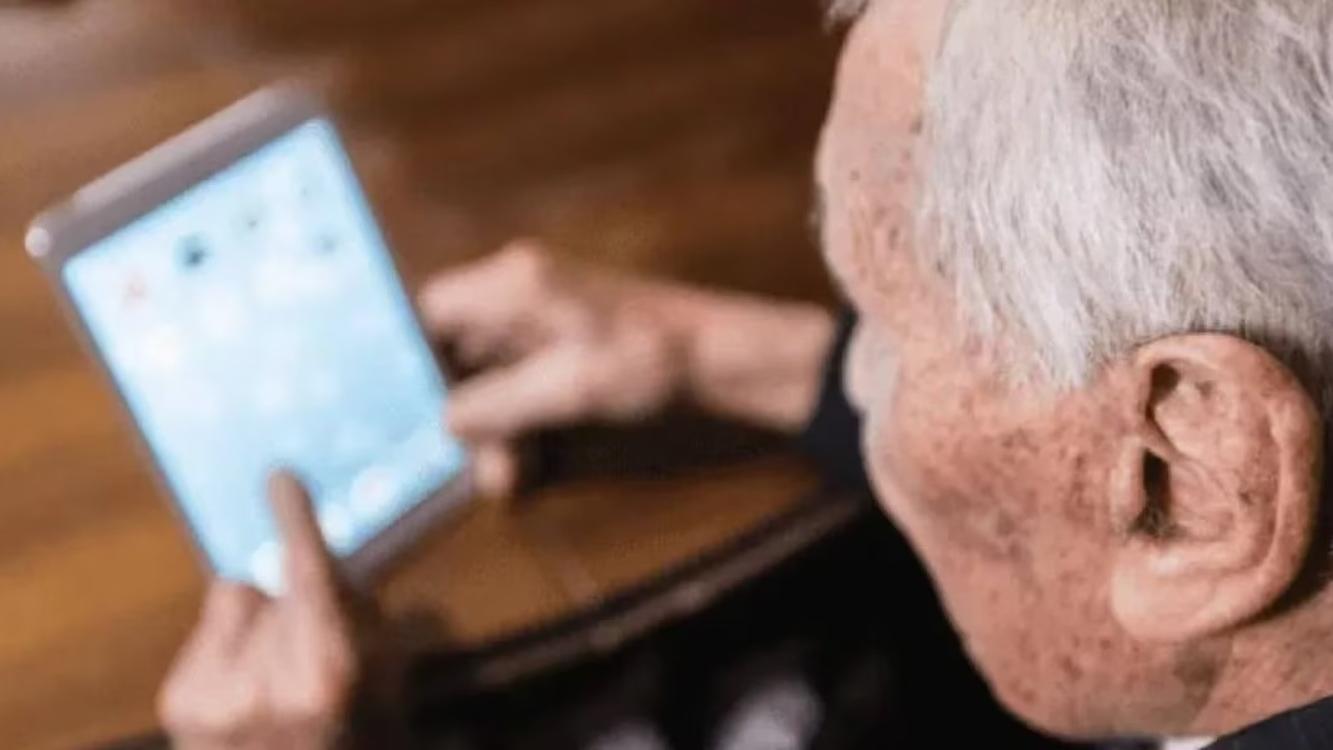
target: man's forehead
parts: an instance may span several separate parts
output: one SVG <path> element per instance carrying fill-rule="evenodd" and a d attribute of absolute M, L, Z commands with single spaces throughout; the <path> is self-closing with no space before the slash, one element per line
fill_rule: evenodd
<path fill-rule="evenodd" d="M 825 263 L 848 296 L 865 287 L 863 276 L 872 273 L 867 257 L 857 256 L 873 241 L 865 234 L 875 222 L 871 217 L 892 214 L 899 229 L 908 227 L 917 174 L 914 164 L 923 111 L 923 97 L 930 43 L 936 38 L 949 0 L 849 0 L 847 5 L 865 13 L 853 29 L 845 45 L 832 105 L 816 158 L 815 172 L 818 195 L 815 215 L 824 231 L 820 232 Z M 901 236 L 893 244 L 909 241 Z"/>

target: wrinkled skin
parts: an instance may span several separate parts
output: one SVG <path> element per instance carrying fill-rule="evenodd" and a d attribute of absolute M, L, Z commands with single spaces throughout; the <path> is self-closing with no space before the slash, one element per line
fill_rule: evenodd
<path fill-rule="evenodd" d="M 855 26 L 847 43 L 818 161 L 827 261 L 862 317 L 850 357 L 848 389 L 865 417 L 866 460 L 882 505 L 905 531 L 931 573 L 970 654 L 1005 705 L 1040 727 L 1065 735 L 1178 734 L 1226 732 L 1323 693 L 1256 699 L 1251 693 L 1272 687 L 1256 665 L 1278 661 L 1269 631 L 1308 632 L 1304 619 L 1249 626 L 1244 617 L 1219 618 L 1226 626 L 1144 634 L 1172 613 L 1164 609 L 1133 615 L 1157 604 L 1143 601 L 1161 586 L 1157 566 L 1135 567 L 1131 518 L 1117 518 L 1117 505 L 1142 495 L 1145 434 L 1159 430 L 1145 421 L 1134 400 L 1149 389 L 1141 360 L 1131 353 L 1087 387 L 1068 394 L 1006 385 L 980 347 L 968 345 L 948 286 L 914 262 L 912 218 L 924 77 L 943 23 L 940 2 L 904 0 L 876 5 Z M 1203 456 L 1203 472 L 1217 471 L 1222 492 L 1275 494 L 1269 463 L 1286 450 L 1304 495 L 1317 495 L 1318 434 L 1308 398 L 1289 375 L 1239 341 L 1196 337 L 1177 344 L 1172 357 L 1255 361 L 1255 379 L 1235 384 L 1243 404 L 1280 392 L 1296 427 L 1290 444 L 1268 446 L 1269 417 L 1167 394 L 1156 412 L 1175 449 Z M 1236 526 L 1225 498 L 1203 497 L 1171 463 L 1169 488 L 1214 525 L 1188 518 L 1187 529 L 1225 538 Z M 1289 537 L 1290 563 L 1249 591 L 1273 591 L 1290 583 L 1310 537 L 1310 497 L 1301 495 Z M 1228 604 L 1228 613 L 1257 611 L 1274 600 L 1245 595 Z M 1177 569 L 1196 564 L 1189 551 L 1171 559 Z M 1300 678 L 1303 689 L 1323 681 Z M 1213 455 L 1226 445 L 1236 454 Z"/>
<path fill-rule="evenodd" d="M 1107 439 L 1097 432 L 1108 421 L 1095 404 L 1073 397 L 1054 403 L 1014 393 L 1003 387 L 980 353 L 955 344 L 961 337 L 950 328 L 958 315 L 940 285 L 914 265 L 910 246 L 911 161 L 919 112 L 921 66 L 907 37 L 911 29 L 873 10 L 849 40 L 820 158 L 820 175 L 826 198 L 826 251 L 829 263 L 862 316 L 850 359 L 849 388 L 854 402 L 865 412 L 866 459 L 880 499 L 923 557 L 970 652 L 1005 703 L 1023 715 L 1040 719 L 1056 715 L 1079 723 L 1106 694 L 1141 692 L 1142 684 L 1171 669 L 1166 662 L 1141 677 L 1107 673 L 1111 665 L 1143 661 L 1145 656 L 1116 629 L 1105 591 L 1111 549 L 1106 543 L 1108 519 L 1094 496 L 1099 477 L 1107 474 Z M 866 169 L 868 150 L 897 167 L 880 174 Z M 1182 699 L 1208 685 L 1185 680 L 1173 687 Z M 1081 694 L 1082 683 L 1099 685 L 1098 694 Z"/>

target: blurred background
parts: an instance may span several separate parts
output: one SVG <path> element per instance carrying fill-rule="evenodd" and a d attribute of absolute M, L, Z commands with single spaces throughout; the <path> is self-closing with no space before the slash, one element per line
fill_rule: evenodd
<path fill-rule="evenodd" d="M 88 181 L 264 84 L 293 77 L 325 93 L 344 127 L 353 154 L 411 282 L 434 269 L 485 254 L 515 235 L 540 236 L 570 255 L 634 271 L 786 297 L 832 302 L 808 226 L 812 150 L 827 101 L 838 40 L 824 25 L 819 0 L 98 0 L 15 3 L 0 2 L 0 614 L 0 747 L 66 749 L 150 733 L 154 692 L 194 617 L 203 577 L 183 532 L 137 453 L 111 393 L 58 314 L 53 294 L 22 250 L 24 227 L 35 213 Z M 392 615 L 415 615 L 430 625 L 425 641 L 440 675 L 428 693 L 444 701 L 477 700 L 565 670 L 631 657 L 635 644 L 713 605 L 802 555 L 863 511 L 860 502 L 810 501 L 814 475 L 800 459 L 763 436 L 720 435 L 711 443 L 666 428 L 632 439 L 591 434 L 546 449 L 565 468 L 510 504 L 481 506 L 433 534 L 384 580 L 382 594 Z M 690 466 L 665 466 L 661 456 L 684 456 Z M 615 474 L 577 469 L 617 465 Z"/>

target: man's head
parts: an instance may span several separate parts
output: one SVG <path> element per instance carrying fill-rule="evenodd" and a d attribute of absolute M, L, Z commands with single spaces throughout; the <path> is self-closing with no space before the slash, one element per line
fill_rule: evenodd
<path fill-rule="evenodd" d="M 828 260 L 862 316 L 849 367 L 849 391 L 866 415 L 866 455 L 879 495 L 923 557 L 966 644 L 1002 701 L 1037 725 L 1068 734 L 1223 732 L 1333 691 L 1333 665 L 1308 658 L 1333 627 L 1333 596 L 1310 579 L 1327 557 L 1319 517 L 1323 422 L 1333 370 L 1333 9 L 1321 0 L 1100 0 L 873 0 L 861 13 L 847 43 L 819 160 Z"/>

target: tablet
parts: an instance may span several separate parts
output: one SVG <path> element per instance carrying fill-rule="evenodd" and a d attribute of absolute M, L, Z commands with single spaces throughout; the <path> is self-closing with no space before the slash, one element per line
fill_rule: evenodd
<path fill-rule="evenodd" d="M 71 317 L 123 401 L 145 449 L 207 562 L 217 575 L 280 591 L 282 550 L 264 496 L 267 475 L 278 467 L 292 470 L 308 484 L 327 543 L 352 579 L 364 579 L 438 517 L 467 501 L 468 456 L 446 429 L 447 386 L 332 120 L 316 98 L 291 87 L 257 93 L 85 188 L 34 221 L 27 234 L 27 250 L 48 272 Z"/>

